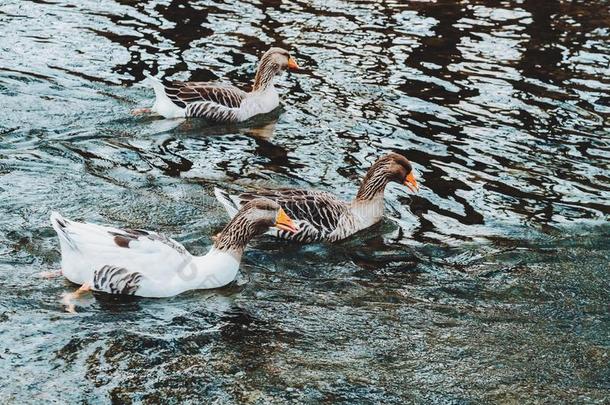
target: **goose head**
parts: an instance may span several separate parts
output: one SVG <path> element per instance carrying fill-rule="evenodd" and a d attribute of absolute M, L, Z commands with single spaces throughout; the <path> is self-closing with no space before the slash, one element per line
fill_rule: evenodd
<path fill-rule="evenodd" d="M 280 74 L 287 69 L 298 69 L 299 67 L 295 59 L 291 57 L 290 53 L 286 50 L 277 47 L 273 47 L 264 53 L 260 60 L 255 79 L 253 90 L 264 89 L 272 83 L 273 77 Z"/>
<path fill-rule="evenodd" d="M 357 199 L 362 200 L 370 200 L 377 196 L 385 190 L 385 186 L 392 181 L 406 186 L 413 192 L 417 192 L 419 187 L 410 161 L 402 155 L 392 152 L 381 157 L 371 166 L 366 175 L 358 192 Z"/>
<path fill-rule="evenodd" d="M 278 203 L 266 198 L 256 198 L 244 205 L 240 212 L 248 223 L 254 230 L 255 236 L 266 232 L 269 228 L 274 227 L 280 229 L 297 233 L 298 229 L 291 219 L 281 207 Z"/>
<path fill-rule="evenodd" d="M 222 231 L 216 236 L 214 245 L 217 249 L 233 251 L 242 251 L 250 240 L 254 237 L 262 234 L 273 227 L 290 232 L 297 233 L 299 229 L 278 203 L 266 198 L 256 198 L 246 203 L 238 212 Z"/>

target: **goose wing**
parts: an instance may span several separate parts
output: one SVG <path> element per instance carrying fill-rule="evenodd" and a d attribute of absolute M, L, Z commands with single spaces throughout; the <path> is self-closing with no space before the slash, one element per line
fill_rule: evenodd
<path fill-rule="evenodd" d="M 237 120 L 237 113 L 247 93 L 231 85 L 218 83 L 200 82 L 177 82 L 173 83 L 163 83 L 164 87 L 165 93 L 170 100 L 179 107 L 186 109 L 186 116 L 204 118 L 215 121 L 228 121 Z"/>

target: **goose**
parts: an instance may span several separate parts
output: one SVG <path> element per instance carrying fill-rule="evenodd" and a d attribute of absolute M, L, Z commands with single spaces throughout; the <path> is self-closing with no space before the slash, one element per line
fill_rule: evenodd
<path fill-rule="evenodd" d="M 235 195 L 218 188 L 214 190 L 215 196 L 230 216 L 236 215 L 239 209 L 255 198 L 268 198 L 280 204 L 291 217 L 299 228 L 298 232 L 291 233 L 281 230 L 268 232 L 277 237 L 305 243 L 320 241 L 334 242 L 345 238 L 376 223 L 382 218 L 384 209 L 384 191 L 387 184 L 393 182 L 404 184 L 413 192 L 418 191 L 419 187 L 409 160 L 396 153 L 389 153 L 379 158 L 370 168 L 363 180 L 354 201 L 348 202 L 343 201 L 330 193 L 316 190 L 290 189 L 263 190 Z"/>
<path fill-rule="evenodd" d="M 193 256 L 179 243 L 163 234 L 139 229 L 122 229 L 89 223 L 82 223 L 66 219 L 56 212 L 51 213 L 51 223 L 59 238 L 61 253 L 61 274 L 71 282 L 82 285 L 77 291 L 63 298 L 69 312 L 74 312 L 73 300 L 85 292 L 92 290 L 113 294 L 134 295 L 144 297 L 170 297 L 192 289 L 209 289 L 222 287 L 233 281 L 237 274 L 243 252 L 248 242 L 255 236 L 263 233 L 273 226 L 288 232 L 297 232 L 298 228 L 277 202 L 259 197 L 243 205 L 221 232 L 215 236 L 212 248 L 203 256 Z"/>
<path fill-rule="evenodd" d="M 251 92 L 247 92 L 229 84 L 210 82 L 186 82 L 164 83 L 146 73 L 147 80 L 154 90 L 156 99 L 152 108 L 137 109 L 132 111 L 135 115 L 150 112 L 156 113 L 166 118 L 194 117 L 206 119 L 213 122 L 240 122 L 245 121 L 254 116 L 271 112 L 279 106 L 279 97 L 273 82 L 274 77 L 280 74 L 286 69 L 299 69 L 298 65 L 288 52 L 281 48 L 273 47 L 263 54 L 260 60 Z"/>

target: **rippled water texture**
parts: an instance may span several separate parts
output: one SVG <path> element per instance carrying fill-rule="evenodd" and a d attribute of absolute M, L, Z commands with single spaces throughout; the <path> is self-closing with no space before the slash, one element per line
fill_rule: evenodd
<path fill-rule="evenodd" d="M 115 402 L 278 403 L 289 401 L 315 403 L 607 403 L 610 387 L 609 246 L 610 150 L 610 6 L 604 1 L 451 1 L 423 2 L 257 1 L 3 0 L 0 4 L 0 330 L 0 392 L 3 402 Z M 41 280 L 35 274 L 59 268 L 58 241 L 47 220 L 52 209 L 74 219 L 159 230 L 176 238 L 194 253 L 203 254 L 228 218 L 213 198 L 212 187 L 313 187 L 351 198 L 368 166 L 381 154 L 394 149 L 413 161 L 423 189 L 415 196 L 396 184 L 388 189 L 384 222 L 340 244 L 299 246 L 260 238 L 247 250 L 237 282 L 221 290 L 192 292 L 170 299 L 117 300 L 100 294 L 79 300 L 78 315 L 66 314 L 59 301 L 62 294 L 76 288 L 63 279 Z M 281 111 L 240 126 L 210 128 L 199 122 L 129 116 L 129 109 L 151 105 L 152 92 L 141 84 L 144 72 L 179 80 L 227 80 L 244 87 L 250 86 L 258 57 L 272 44 L 290 49 L 303 68 L 278 80 L 283 105 Z"/>

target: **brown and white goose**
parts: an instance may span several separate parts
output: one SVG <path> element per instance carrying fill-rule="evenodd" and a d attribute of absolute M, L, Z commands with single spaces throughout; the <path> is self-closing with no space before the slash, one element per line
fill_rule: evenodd
<path fill-rule="evenodd" d="M 274 47 L 268 50 L 262 57 L 259 63 L 251 92 L 246 92 L 229 84 L 209 82 L 186 82 L 164 83 L 151 76 L 146 75 L 155 92 L 156 99 L 152 108 L 136 109 L 133 113 L 154 112 L 166 118 L 191 117 L 204 118 L 210 121 L 219 122 L 239 122 L 247 120 L 256 115 L 268 113 L 279 106 L 279 97 L 273 83 L 274 77 L 287 69 L 297 69 L 298 65 L 286 50 Z"/>
<path fill-rule="evenodd" d="M 231 216 L 235 215 L 239 209 L 253 199 L 263 197 L 271 199 L 281 205 L 291 217 L 299 228 L 299 232 L 291 233 L 280 230 L 270 233 L 275 236 L 300 242 L 327 241 L 335 241 L 343 239 L 378 222 L 383 217 L 384 205 L 384 191 L 387 184 L 391 182 L 395 182 L 406 185 L 413 193 L 419 189 L 411 164 L 405 157 L 395 153 L 389 153 L 376 161 L 367 172 L 358 191 L 356 198 L 350 202 L 344 202 L 328 192 L 298 189 L 282 189 L 248 192 L 238 195 L 232 195 L 220 189 L 215 188 L 215 195 Z"/>
<path fill-rule="evenodd" d="M 297 232 L 297 228 L 278 203 L 265 198 L 257 198 L 243 205 L 239 211 L 216 237 L 213 246 L 205 256 L 192 256 L 181 244 L 159 233 L 137 229 L 122 229 L 68 220 L 54 212 L 51 216 L 51 223 L 59 238 L 62 257 L 62 273 L 68 280 L 83 286 L 75 293 L 67 296 L 66 305 L 73 310 L 72 300 L 85 291 L 93 290 L 114 294 L 136 295 L 146 297 L 167 297 L 176 295 L 188 290 L 218 288 L 230 283 L 237 274 L 242 254 L 247 244 L 255 236 L 263 233 L 273 226 L 288 232 Z"/>

